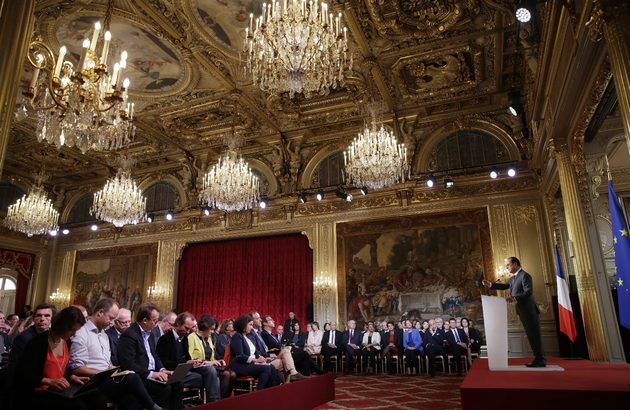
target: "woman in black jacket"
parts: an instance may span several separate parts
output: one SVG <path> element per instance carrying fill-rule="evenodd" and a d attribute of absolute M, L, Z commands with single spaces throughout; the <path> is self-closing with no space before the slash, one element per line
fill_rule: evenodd
<path fill-rule="evenodd" d="M 90 378 L 73 375 L 71 369 L 67 367 L 69 360 L 69 340 L 85 323 L 85 319 L 82 313 L 78 308 L 72 306 L 62 310 L 53 317 L 50 330 L 36 335 L 28 342 L 18 359 L 15 371 L 15 383 L 16 393 L 15 402 L 16 408 L 38 408 L 67 410 L 106 409 L 107 397 L 95 391 L 75 398 L 67 398 L 51 393 L 51 391 L 62 390 L 73 384 L 82 384 Z"/>
<path fill-rule="evenodd" d="M 398 355 L 400 361 L 401 356 L 403 341 L 402 335 L 402 331 L 396 329 L 393 322 L 388 322 L 387 326 L 388 330 L 383 333 L 383 337 L 381 338 L 381 342 L 383 350 L 382 357 L 386 357 L 386 361 L 388 368 L 388 374 L 393 374 L 394 370 L 394 366 L 392 362 L 392 356 Z"/>

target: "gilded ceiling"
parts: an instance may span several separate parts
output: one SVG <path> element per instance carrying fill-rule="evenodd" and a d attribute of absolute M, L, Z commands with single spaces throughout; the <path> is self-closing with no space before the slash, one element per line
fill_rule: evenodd
<path fill-rule="evenodd" d="M 136 103 L 136 136 L 128 151 L 137 161 L 132 175 L 139 181 L 156 180 L 167 175 L 179 179 L 186 188 L 195 191 L 199 177 L 225 149 L 224 134 L 233 127 L 247 137 L 242 152 L 251 165 L 273 182 L 276 196 L 291 194 L 302 188 L 303 174 L 311 161 L 336 148 L 348 145 L 365 122 L 364 102 L 382 101 L 386 108 L 384 120 L 415 154 L 413 174 L 421 172 L 420 151 L 434 149 L 425 145 L 435 133 L 481 125 L 486 130 L 497 130 L 506 138 L 511 138 L 517 157 L 528 159 L 532 146 L 523 137 L 524 123 L 505 114 L 509 88 L 531 84 L 537 68 L 539 32 L 535 22 L 518 30 L 513 15 L 514 0 L 426 0 L 420 1 L 332 0 L 332 11 L 342 13 L 354 62 L 352 75 L 343 87 L 334 89 L 326 96 L 307 99 L 300 95 L 290 100 L 288 94 L 272 96 L 262 92 L 245 71 L 242 50 L 249 14 L 259 15 L 264 0 L 115 0 L 110 27 L 113 38 L 109 56 L 118 55 L 122 49 L 129 53 L 126 75 L 131 80 L 130 99 Z M 52 177 L 48 184 L 71 193 L 100 185 L 115 172 L 117 152 L 87 152 L 40 143 L 35 138 L 36 119 L 33 113 L 28 120 L 14 124 L 2 179 L 28 187 L 30 172 L 43 164 Z M 94 22 L 103 20 L 108 0 L 37 0 L 35 29 L 55 51 L 65 44 L 73 58 L 78 60 L 82 39 L 90 36 Z M 25 63 L 20 93 L 27 87 L 32 73 Z M 527 103 L 525 86 L 523 104 Z"/>

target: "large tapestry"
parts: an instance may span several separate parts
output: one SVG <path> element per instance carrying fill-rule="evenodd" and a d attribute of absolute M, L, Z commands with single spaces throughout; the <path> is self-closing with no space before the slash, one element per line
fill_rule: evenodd
<path fill-rule="evenodd" d="M 74 280 L 72 304 L 85 306 L 90 315 L 97 301 L 106 297 L 110 297 L 116 300 L 120 306 L 128 309 L 135 313 L 147 295 L 147 290 L 155 282 L 157 255 L 157 244 L 146 244 L 146 245 L 110 248 L 77 252 Z"/>
<path fill-rule="evenodd" d="M 338 274 L 339 292 L 342 320 L 354 319 L 360 324 L 370 320 L 391 320 L 398 323 L 402 318 L 417 319 L 428 319 L 438 317 L 468 317 L 476 321 L 481 318 L 481 297 L 484 272 L 493 272 L 492 251 L 487 212 L 486 208 L 454 213 L 406 217 L 400 219 L 345 223 L 337 225 L 338 243 Z"/>

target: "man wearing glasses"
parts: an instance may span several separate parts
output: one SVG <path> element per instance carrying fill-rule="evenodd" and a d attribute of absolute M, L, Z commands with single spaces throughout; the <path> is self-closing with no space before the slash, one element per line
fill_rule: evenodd
<path fill-rule="evenodd" d="M 118 366 L 118 359 L 117 355 L 118 343 L 120 336 L 131 324 L 131 313 L 128 309 L 120 308 L 117 316 L 114 321 L 114 325 L 108 328 L 105 332 L 109 337 L 110 341 L 111 361 L 114 366 Z"/>
<path fill-rule="evenodd" d="M 150 333 L 158 323 L 160 309 L 152 303 L 142 303 L 136 314 L 136 321 L 126 330 L 121 334 L 118 345 L 118 360 L 122 370 L 131 370 L 140 376 L 146 389 L 157 404 L 163 407 L 167 407 L 172 410 L 180 410 L 182 402 L 182 383 L 164 384 L 153 382 L 147 379 L 167 381 L 172 372 L 165 368 L 156 352 L 156 346 Z"/>
<path fill-rule="evenodd" d="M 175 325 L 175 321 L 177 316 L 174 312 L 169 312 L 160 318 L 158 323 L 152 331 L 151 335 L 154 340 L 156 347 L 160 337 L 166 333 L 170 332 Z"/>
<path fill-rule="evenodd" d="M 206 392 L 206 402 L 212 402 L 217 401 L 221 398 L 220 391 L 220 384 L 217 372 L 214 366 L 205 366 L 203 360 L 192 359 L 189 352 L 188 336 L 192 331 L 195 324 L 195 319 L 193 315 L 187 312 L 183 312 L 176 317 L 171 331 L 166 333 L 159 339 L 156 350 L 158 355 L 166 369 L 173 370 L 181 363 L 192 363 L 193 367 L 187 374 L 183 380 L 183 384 L 188 387 L 204 388 Z"/>
<path fill-rule="evenodd" d="M 82 328 L 77 331 L 71 346 L 69 365 L 75 375 L 91 377 L 102 371 L 112 368 L 109 337 L 104 331 L 117 316 L 120 312 L 117 304 L 112 298 L 105 298 L 98 301 L 94 307 L 94 312 L 91 317 Z M 162 408 L 153 402 L 138 375 L 133 373 L 122 376 L 109 378 L 99 386 L 99 391 L 117 404 L 119 410 L 128 410 L 137 409 L 141 407 L 153 410 L 161 410 Z"/>

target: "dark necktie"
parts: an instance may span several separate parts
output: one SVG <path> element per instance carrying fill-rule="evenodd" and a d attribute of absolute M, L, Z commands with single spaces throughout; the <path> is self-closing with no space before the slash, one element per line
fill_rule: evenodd
<path fill-rule="evenodd" d="M 350 330 L 350 343 L 353 343 L 353 330 Z"/>
<path fill-rule="evenodd" d="M 454 329 L 453 332 L 454 332 L 454 336 L 456 341 L 456 343 L 460 343 L 460 339 L 458 334 L 458 330 L 456 329 Z"/>

